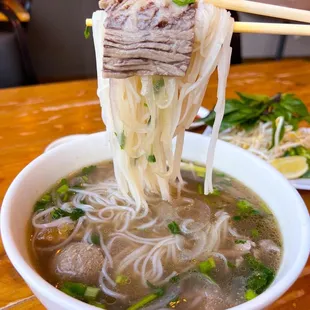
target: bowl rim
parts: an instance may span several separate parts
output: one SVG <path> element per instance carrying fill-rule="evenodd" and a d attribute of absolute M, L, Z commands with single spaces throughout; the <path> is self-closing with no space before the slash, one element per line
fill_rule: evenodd
<path fill-rule="evenodd" d="M 14 197 L 24 178 L 33 168 L 37 164 L 45 161 L 47 157 L 55 155 L 67 151 L 71 145 L 82 143 L 84 139 L 78 139 L 56 147 L 48 152 L 42 154 L 29 163 L 16 177 L 11 184 L 8 189 L 3 200 L 1 211 L 1 232 L 4 248 L 12 264 L 29 286 L 39 292 L 41 296 L 50 299 L 52 295 L 53 298 L 61 300 L 61 304 L 69 309 L 71 308 L 78 309 L 96 309 L 96 307 L 86 304 L 63 293 L 50 284 L 35 270 L 26 262 L 23 256 L 18 249 L 12 237 L 9 218 L 11 205 L 10 201 Z M 286 272 L 281 280 L 254 299 L 228 309 L 235 310 L 261 309 L 271 302 L 269 300 L 275 300 L 281 296 L 296 280 L 304 267 L 308 259 L 310 248 L 310 220 L 307 208 L 303 200 L 297 191 L 290 185 L 291 190 L 290 194 L 295 196 L 300 214 L 305 218 L 304 223 L 299 240 L 302 251 L 296 254 L 296 259 L 293 266 Z M 248 157 L 257 164 L 270 170 L 276 177 L 281 179 L 289 185 L 289 182 L 277 171 L 267 163 L 256 156 L 232 144 L 219 140 L 218 144 L 225 144 L 225 147 L 244 156 Z M 196 136 L 198 136 L 205 141 L 211 138 L 196 133 L 186 132 L 186 136 L 190 138 Z M 108 134 L 106 131 L 85 136 L 85 139 L 95 139 L 95 137 Z"/>

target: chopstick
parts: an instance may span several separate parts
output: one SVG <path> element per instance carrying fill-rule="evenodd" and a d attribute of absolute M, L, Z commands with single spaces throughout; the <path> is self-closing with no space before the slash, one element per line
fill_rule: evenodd
<path fill-rule="evenodd" d="M 310 11 L 302 10 L 279 6 L 244 0 L 203 0 L 207 3 L 209 3 L 221 8 L 237 11 L 278 18 L 303 22 L 310 23 Z M 270 23 L 261 23 L 239 22 L 234 22 L 234 32 L 239 33 L 273 34 L 282 35 L 295 35 L 310 36 L 310 25 Z M 92 27 L 92 19 L 86 19 L 86 26 Z"/>
<path fill-rule="evenodd" d="M 285 35 L 308 36 L 310 36 L 310 25 L 304 24 L 292 24 L 270 23 L 261 23 L 241 22 L 234 22 L 234 33 L 249 33 L 264 34 Z"/>
<path fill-rule="evenodd" d="M 209 3 L 221 8 L 242 12 L 272 17 L 290 20 L 302 22 L 310 23 L 310 11 L 285 7 L 276 5 L 266 4 L 263 3 L 244 0 L 203 0 L 207 3 Z"/>
<path fill-rule="evenodd" d="M 292 24 L 270 23 L 262 23 L 240 22 L 234 22 L 234 33 L 247 33 L 266 34 L 287 35 L 291 35 L 310 36 L 310 25 Z M 92 27 L 92 19 L 86 19 L 86 26 Z"/>

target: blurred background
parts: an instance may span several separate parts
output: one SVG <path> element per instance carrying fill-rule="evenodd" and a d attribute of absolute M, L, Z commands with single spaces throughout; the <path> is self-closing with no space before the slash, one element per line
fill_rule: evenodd
<path fill-rule="evenodd" d="M 98 7 L 98 0 L 0 0 L 0 88 L 14 87 L 18 86 L 69 80 L 92 78 L 96 76 L 95 67 L 95 59 L 92 38 L 86 41 L 84 37 L 84 20 L 92 14 Z M 310 58 L 310 37 L 283 36 L 242 34 L 234 36 L 232 44 L 234 49 L 232 64 L 271 59 L 278 60 L 285 58 Z M 262 2 L 310 10 L 310 0 L 258 0 Z M 256 22 L 283 22 L 283 20 L 276 20 L 259 16 L 231 13 L 236 20 Z"/>

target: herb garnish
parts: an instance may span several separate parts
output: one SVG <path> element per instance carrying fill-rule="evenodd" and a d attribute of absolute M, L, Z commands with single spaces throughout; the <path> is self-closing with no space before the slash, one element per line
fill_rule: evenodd
<path fill-rule="evenodd" d="M 215 261 L 214 261 L 213 257 L 209 257 L 211 258 L 207 258 L 209 259 L 203 262 L 199 263 L 198 268 L 199 266 L 199 271 L 204 274 L 207 274 L 208 275 L 210 271 L 216 267 Z"/>
<path fill-rule="evenodd" d="M 237 239 L 236 241 L 235 239 L 235 244 L 244 244 L 248 241 L 244 240 Z"/>
<path fill-rule="evenodd" d="M 59 208 L 55 208 L 51 213 L 51 218 L 55 220 L 64 217 L 69 216 L 71 220 L 75 221 L 79 219 L 81 217 L 85 215 L 85 213 L 82 209 L 76 208 L 71 211 L 73 212 L 69 212 Z"/>
<path fill-rule="evenodd" d="M 253 290 L 257 295 L 260 294 L 267 289 L 274 279 L 275 276 L 275 272 L 271 269 L 267 267 L 253 256 L 247 253 L 244 257 L 247 264 L 250 268 L 252 270 L 252 274 L 251 275 L 247 280 L 246 286 L 248 290 Z"/>
<path fill-rule="evenodd" d="M 161 76 L 160 78 L 156 79 L 153 80 L 153 85 L 154 93 L 157 94 L 159 93 L 161 89 L 165 84 L 164 80 Z"/>
<path fill-rule="evenodd" d="M 51 194 L 47 193 L 43 195 L 40 200 L 37 201 L 34 208 L 34 212 L 41 211 L 45 210 L 46 209 L 48 205 L 52 203 L 52 198 Z"/>
<path fill-rule="evenodd" d="M 91 236 L 91 242 L 96 245 L 100 245 L 100 238 L 98 234 L 97 233 L 93 233 Z"/>
<path fill-rule="evenodd" d="M 90 35 L 90 29 L 91 27 L 90 26 L 86 26 L 84 31 L 84 35 L 85 39 L 88 39 Z"/>
<path fill-rule="evenodd" d="M 300 121 L 304 120 L 310 123 L 310 116 L 307 108 L 303 102 L 293 94 L 278 94 L 272 97 L 270 97 L 263 95 L 253 95 L 236 92 L 240 99 L 227 99 L 226 102 L 224 117 L 221 126 L 221 131 L 233 127 L 239 127 L 246 130 L 250 130 L 251 129 L 260 122 L 266 122 L 270 121 L 274 123 L 278 117 L 283 116 L 286 124 L 292 125 L 295 130 L 296 130 Z M 215 119 L 215 113 L 213 110 L 208 116 L 199 120 L 199 122 L 203 121 L 206 124 L 212 126 Z"/>
<path fill-rule="evenodd" d="M 233 217 L 233 221 L 234 220 L 238 221 L 249 216 L 254 215 L 259 215 L 260 213 L 258 210 L 254 209 L 253 205 L 248 201 L 244 199 L 242 199 L 237 202 L 237 215 Z"/>
<path fill-rule="evenodd" d="M 179 225 L 174 221 L 170 223 L 169 222 L 168 227 L 169 229 L 172 234 L 181 234 L 181 231 Z"/>
<path fill-rule="evenodd" d="M 156 159 L 155 155 L 149 155 L 148 158 L 148 162 L 153 163 L 157 162 L 156 161 Z"/>

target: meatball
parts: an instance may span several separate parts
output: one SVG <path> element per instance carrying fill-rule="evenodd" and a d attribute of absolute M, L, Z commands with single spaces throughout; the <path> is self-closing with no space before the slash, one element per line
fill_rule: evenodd
<path fill-rule="evenodd" d="M 89 244 L 81 242 L 75 242 L 68 245 L 55 255 L 52 261 L 52 273 L 55 274 L 58 279 L 62 281 L 68 281 L 79 282 L 90 285 L 97 285 L 100 272 L 104 261 L 104 257 L 102 252 L 100 248 L 94 245 Z"/>

